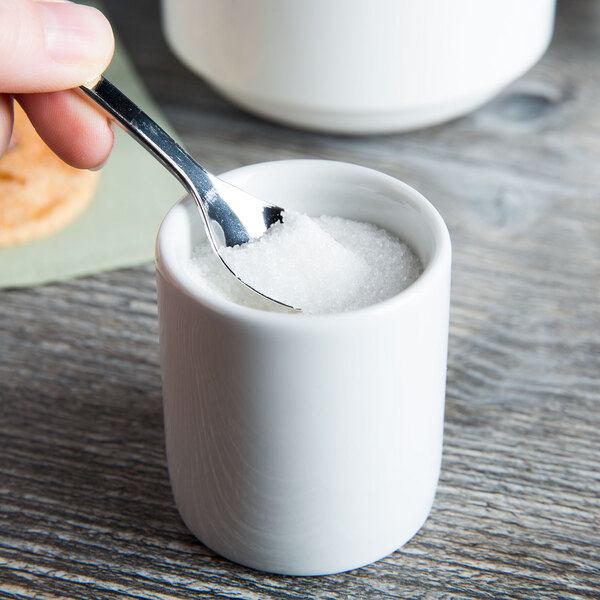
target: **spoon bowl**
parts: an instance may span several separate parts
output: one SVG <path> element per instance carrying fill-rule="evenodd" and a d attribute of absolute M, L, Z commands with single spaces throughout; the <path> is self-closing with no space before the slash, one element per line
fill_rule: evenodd
<path fill-rule="evenodd" d="M 181 182 L 195 201 L 200 211 L 211 247 L 222 262 L 236 278 L 253 291 L 276 303 L 298 311 L 298 309 L 265 294 L 250 285 L 238 276 L 222 256 L 221 249 L 246 243 L 263 235 L 271 225 L 283 221 L 283 208 L 267 203 L 220 179 L 207 171 L 196 161 L 168 134 L 133 102 L 105 78 L 101 76 L 80 89 L 90 98 L 98 104 L 116 120 L 120 126 L 156 158 Z"/>

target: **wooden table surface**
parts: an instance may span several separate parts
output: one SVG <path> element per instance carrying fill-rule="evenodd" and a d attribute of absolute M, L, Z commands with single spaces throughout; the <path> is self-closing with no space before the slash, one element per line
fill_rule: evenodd
<path fill-rule="evenodd" d="M 262 160 L 313 157 L 350 161 L 377 168 L 408 182 L 426 195 L 446 218 L 453 241 L 454 257 L 444 457 L 439 487 L 432 513 L 421 531 L 402 549 L 375 564 L 350 572 L 319 578 L 292 578 L 259 573 L 221 559 L 195 540 L 180 521 L 171 496 L 164 454 L 154 275 L 151 265 L 35 288 L 0 292 L 0 598 L 250 598 L 254 599 L 443 598 L 600 598 L 600 4 L 594 0 L 563 0 L 558 7 L 556 32 L 549 51 L 537 66 L 494 101 L 469 116 L 435 128 L 402 135 L 355 138 L 316 135 L 272 125 L 241 112 L 214 93 L 175 60 L 162 39 L 157 2 L 106 0 L 107 12 L 125 42 L 144 81 L 191 152 L 215 172 Z"/>

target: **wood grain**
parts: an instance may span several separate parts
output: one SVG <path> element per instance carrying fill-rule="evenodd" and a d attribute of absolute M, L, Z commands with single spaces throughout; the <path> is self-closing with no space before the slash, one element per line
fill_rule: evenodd
<path fill-rule="evenodd" d="M 487 106 L 447 125 L 409 134 L 360 138 L 313 135 L 262 122 L 228 104 L 176 61 L 163 43 L 156 2 L 106 0 L 107 12 L 124 39 L 145 82 L 188 147 L 210 170 L 221 171 L 247 163 L 281 158 L 320 157 L 366 164 L 401 178 L 424 192 L 441 211 L 452 233 L 454 258 L 445 445 L 441 479 L 432 515 L 414 539 L 390 557 L 357 571 L 320 578 L 289 578 L 254 572 L 215 556 L 188 533 L 173 506 L 164 456 L 154 279 L 152 266 L 29 289 L 0 292 L 0 598 L 203 598 L 298 599 L 399 598 L 438 599 L 533 598 L 566 599 L 600 598 L 600 29 L 600 4 L 591 0 L 559 1 L 556 32 L 551 48 L 539 64 Z"/>

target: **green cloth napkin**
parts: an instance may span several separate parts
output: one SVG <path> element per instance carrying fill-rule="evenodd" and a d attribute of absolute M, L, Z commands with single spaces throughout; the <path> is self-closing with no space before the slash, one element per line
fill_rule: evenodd
<path fill-rule="evenodd" d="M 77 219 L 61 231 L 46 238 L 16 246 L 0 249 L 0 288 L 31 286 L 149 262 L 153 258 L 155 237 L 161 221 L 168 210 L 185 192 L 177 180 L 135 141 L 117 127 L 114 150 L 108 162 L 101 172 L 100 182 L 94 200 Z M 115 55 L 105 76 L 164 127 L 164 121 L 136 73 L 123 47 L 117 40 Z"/>

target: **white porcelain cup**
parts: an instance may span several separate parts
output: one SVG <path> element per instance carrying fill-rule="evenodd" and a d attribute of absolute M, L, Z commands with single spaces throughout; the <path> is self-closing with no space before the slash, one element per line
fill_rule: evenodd
<path fill-rule="evenodd" d="M 399 131 L 435 124 L 463 114 L 485 102 L 536 63 L 547 47 L 553 31 L 555 0 L 162 0 L 164 31 L 171 48 L 181 60 L 229 99 L 254 113 L 287 124 L 321 131 L 354 134 Z"/>
<path fill-rule="evenodd" d="M 314 575 L 343 571 L 370 563 L 398 549 L 418 531 L 431 509 L 441 462 L 448 329 L 451 250 L 447 228 L 435 208 L 413 188 L 389 176 L 360 166 L 326 161 L 296 160 L 257 164 L 229 172 L 222 177 L 264 199 L 310 215 L 329 214 L 376 223 L 403 238 L 420 257 L 425 271 L 410 287 L 384 302 L 347 313 L 320 315 L 285 314 L 258 310 L 231 303 L 192 280 L 186 268 L 193 248 L 205 235 L 195 204 L 187 198 L 172 208 L 162 223 L 157 240 L 158 305 L 168 467 L 176 504 L 187 527 L 208 547 L 231 560 L 261 570 L 285 574 Z"/>

